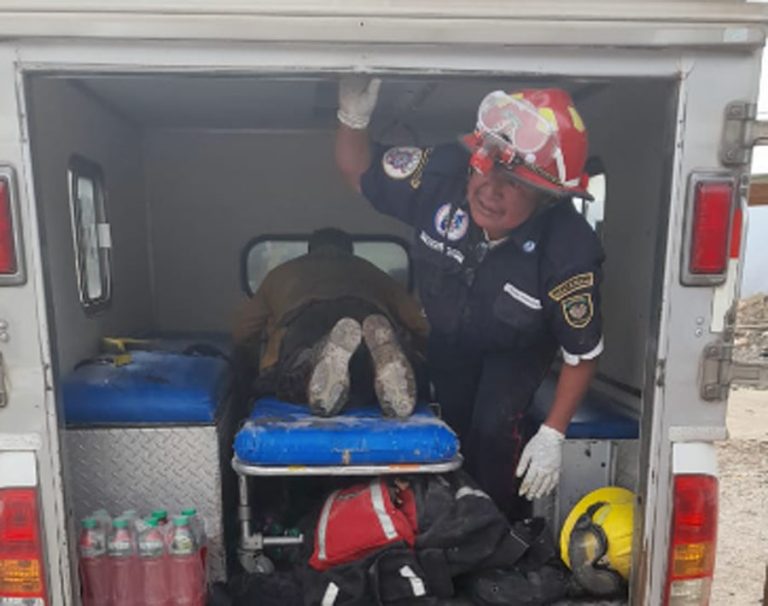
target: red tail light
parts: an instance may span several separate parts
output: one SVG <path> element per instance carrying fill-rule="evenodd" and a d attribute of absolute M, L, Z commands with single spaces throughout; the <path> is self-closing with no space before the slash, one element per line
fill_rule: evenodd
<path fill-rule="evenodd" d="M 8 182 L 4 180 L 0 179 L 0 274 L 5 275 L 11 275 L 16 274 L 18 270 L 15 247 L 14 229 L 12 213 L 10 190 Z"/>
<path fill-rule="evenodd" d="M 0 488 L 0 605 L 11 604 L 28 604 L 32 606 L 43 606 L 45 602 L 45 584 L 36 490 L 32 488 Z"/>
<path fill-rule="evenodd" d="M 733 182 L 703 181 L 695 184 L 691 239 L 690 264 L 689 269 L 692 274 L 723 274 L 727 268 L 728 250 L 728 238 L 730 231 L 730 221 L 734 190 Z"/>
<path fill-rule="evenodd" d="M 8 165 L 0 165 L 0 286 L 22 284 L 25 280 L 25 275 L 23 259 L 21 248 L 21 239 L 18 210 L 15 193 L 15 182 L 14 171 Z"/>
<path fill-rule="evenodd" d="M 667 580 L 666 606 L 703 606 L 708 604 L 714 565 L 717 533 L 718 495 L 718 480 L 713 476 L 701 474 L 685 474 L 675 476 L 674 485 L 674 503 Z"/>

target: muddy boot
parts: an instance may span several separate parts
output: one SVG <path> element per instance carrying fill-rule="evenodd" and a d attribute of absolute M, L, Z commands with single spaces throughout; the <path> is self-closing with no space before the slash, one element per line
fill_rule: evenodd
<path fill-rule="evenodd" d="M 348 398 L 350 386 L 349 361 L 361 341 L 361 328 L 358 322 L 350 318 L 341 318 L 318 347 L 316 362 L 310 377 L 307 392 L 308 402 L 313 413 L 322 416 L 331 416 L 336 414 L 342 409 Z"/>
<path fill-rule="evenodd" d="M 366 317 L 363 323 L 363 337 L 373 359 L 375 378 L 374 387 L 381 407 L 386 415 L 404 418 L 412 413 L 416 400 L 416 384 L 413 369 L 401 348 L 391 324 L 385 316 L 377 314 Z"/>

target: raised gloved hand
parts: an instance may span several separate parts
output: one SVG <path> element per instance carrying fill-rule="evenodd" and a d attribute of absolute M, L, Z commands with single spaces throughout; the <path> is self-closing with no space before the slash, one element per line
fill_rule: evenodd
<path fill-rule="evenodd" d="M 381 80 L 357 76 L 343 78 L 339 83 L 339 107 L 337 115 L 340 122 L 353 129 L 365 129 L 368 125 L 377 101 Z"/>
<path fill-rule="evenodd" d="M 558 483 L 562 460 L 562 446 L 565 436 L 557 430 L 546 425 L 542 424 L 537 432 L 524 448 L 516 472 L 517 477 L 525 476 L 520 487 L 519 494 L 530 500 L 544 496 L 550 493 Z"/>

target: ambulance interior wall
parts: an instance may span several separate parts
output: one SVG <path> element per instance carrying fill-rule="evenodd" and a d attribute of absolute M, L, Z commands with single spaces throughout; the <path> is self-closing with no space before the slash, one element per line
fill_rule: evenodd
<path fill-rule="evenodd" d="M 291 132 L 250 132 L 159 129 L 148 132 L 145 141 L 145 163 L 152 235 L 155 290 L 155 317 L 157 326 L 169 331 L 230 331 L 235 309 L 247 298 L 241 288 L 240 267 L 242 250 L 256 236 L 307 234 L 318 227 L 335 226 L 356 234 L 381 234 L 410 238 L 410 230 L 399 223 L 374 211 L 370 205 L 344 185 L 333 161 L 333 131 Z"/>
<path fill-rule="evenodd" d="M 145 137 L 145 165 L 151 218 L 157 325 L 168 330 L 227 330 L 234 307 L 243 299 L 239 273 L 240 254 L 247 241 L 257 235 L 304 233 L 331 224 L 358 233 L 393 234 L 412 240 L 410 229 L 375 212 L 366 202 L 348 190 L 337 176 L 333 155 L 333 130 L 321 130 L 283 133 L 152 130 Z M 659 264 L 659 231 L 664 224 L 665 171 L 669 164 L 663 151 L 669 147 L 673 87 L 670 83 L 626 81 L 609 84 L 586 97 L 579 105 L 590 131 L 592 153 L 602 158 L 608 176 L 603 239 L 607 255 L 603 291 L 606 348 L 601 360 L 601 374 L 637 392 L 641 390 L 653 305 L 653 286 Z M 440 130 L 422 134 L 423 142 L 454 140 L 456 131 L 472 121 L 472 114 L 459 113 Z M 627 407 L 639 410 L 638 396 L 625 397 Z"/>
<path fill-rule="evenodd" d="M 643 388 L 647 349 L 656 347 L 654 339 L 661 294 L 658 290 L 664 266 L 664 251 L 669 200 L 677 93 L 676 83 L 670 81 L 624 80 L 603 88 L 579 105 L 590 134 L 590 154 L 601 157 L 606 173 L 606 191 L 605 214 L 602 235 L 606 256 L 602 291 L 605 349 L 600 361 L 600 374 L 637 391 Z M 628 398 L 624 403 L 639 411 L 640 398 Z"/>
<path fill-rule="evenodd" d="M 99 339 L 105 335 L 129 334 L 146 328 L 151 322 L 152 304 L 149 265 L 146 202 L 144 194 L 140 131 L 131 123 L 110 111 L 76 86 L 62 79 L 34 79 L 29 82 L 28 94 L 34 173 L 35 192 L 42 224 L 43 256 L 47 263 L 47 289 L 53 314 L 54 346 L 60 371 L 66 373 L 79 361 L 97 352 Z M 113 290 L 112 301 L 108 307 L 90 315 L 84 310 L 79 298 L 67 181 L 68 165 L 74 153 L 101 164 L 105 178 L 108 218 L 111 223 Z"/>
<path fill-rule="evenodd" d="M 245 299 L 240 280 L 241 252 L 251 237 L 308 232 L 322 226 L 335 225 L 356 233 L 390 234 L 410 239 L 410 229 L 376 212 L 341 182 L 333 162 L 333 115 L 308 130 L 283 130 L 169 128 L 154 116 L 152 124 L 142 123 L 145 116 L 109 111 L 120 99 L 95 98 L 63 79 L 42 79 L 31 82 L 32 116 L 37 192 L 46 228 L 46 257 L 50 266 L 59 356 L 63 371 L 95 351 L 99 335 L 138 332 L 152 328 L 167 331 L 229 331 L 236 307 Z M 667 173 L 676 88 L 669 82 L 625 79 L 581 88 L 576 100 L 590 133 L 591 153 L 602 158 L 608 176 L 603 237 L 607 255 L 603 293 L 605 348 L 600 364 L 601 374 L 636 391 L 641 390 L 653 311 L 653 284 L 660 266 L 659 235 L 664 228 Z M 66 165 L 72 153 L 80 153 L 101 164 L 107 180 L 109 220 L 112 226 L 114 291 L 112 306 L 94 316 L 85 315 L 78 299 L 66 183 Z M 421 134 L 424 144 L 455 139 L 455 133 L 471 126 L 477 99 L 456 99 L 456 109 Z M 640 409 L 637 395 L 626 398 L 627 407 Z M 497 80 L 482 89 L 500 88 Z M 142 94 L 133 81 L 132 94 Z"/>

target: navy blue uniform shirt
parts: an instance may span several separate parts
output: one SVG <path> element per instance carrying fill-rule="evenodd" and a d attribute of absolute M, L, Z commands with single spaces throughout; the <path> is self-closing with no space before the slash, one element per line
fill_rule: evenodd
<path fill-rule="evenodd" d="M 432 148 L 401 147 L 395 148 L 375 147 L 371 166 L 361 179 L 362 192 L 379 211 L 408 223 L 415 228 L 414 258 L 419 293 L 431 326 L 433 339 L 477 353 L 519 352 L 548 366 L 558 346 L 562 348 L 564 359 L 569 364 L 596 357 L 602 350 L 602 326 L 599 289 L 604 255 L 598 238 L 584 218 L 577 213 L 569 199 L 559 201 L 542 208 L 500 243 L 489 243 L 483 231 L 472 220 L 466 200 L 469 153 L 458 145 L 445 145 Z"/>

